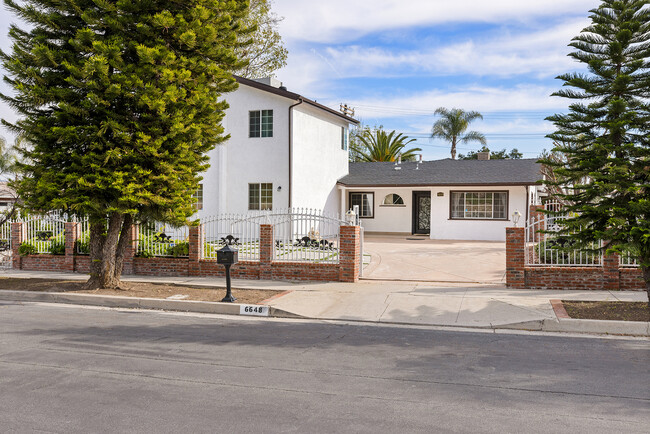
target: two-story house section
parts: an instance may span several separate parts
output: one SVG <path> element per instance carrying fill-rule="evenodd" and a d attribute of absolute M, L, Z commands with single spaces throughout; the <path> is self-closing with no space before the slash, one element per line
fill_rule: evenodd
<path fill-rule="evenodd" d="M 242 213 L 259 210 L 274 210 L 296 207 L 314 208 L 329 213 L 339 213 L 341 199 L 335 183 L 348 173 L 348 149 L 349 129 L 351 124 L 358 124 L 357 120 L 286 89 L 278 80 L 271 78 L 252 80 L 236 77 L 240 88 L 225 96 L 229 104 L 223 124 L 230 139 L 210 152 L 210 168 L 205 174 L 198 193 L 201 203 L 199 217 L 224 213 Z"/>

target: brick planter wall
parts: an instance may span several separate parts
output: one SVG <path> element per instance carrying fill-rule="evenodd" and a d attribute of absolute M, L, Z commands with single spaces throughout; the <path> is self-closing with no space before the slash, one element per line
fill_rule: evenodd
<path fill-rule="evenodd" d="M 357 282 L 359 273 L 360 231 L 358 226 L 341 226 L 339 254 L 339 264 L 314 263 L 310 262 L 287 262 L 273 261 L 274 243 L 272 225 L 260 225 L 260 261 L 242 261 L 232 266 L 231 273 L 232 278 L 302 281 L 330 281 Z M 225 268 L 214 260 L 202 260 L 202 242 L 203 236 L 201 226 L 196 226 L 189 229 L 189 258 L 169 258 L 165 257 L 143 258 L 134 257 L 137 247 L 138 227 L 133 227 L 132 236 L 133 241 L 126 250 L 123 274 L 162 276 L 170 276 L 225 277 Z M 15 269 L 42 271 L 63 271 L 88 273 L 90 266 L 90 256 L 74 254 L 74 241 L 78 236 L 78 223 L 66 223 L 66 255 L 57 256 L 51 255 L 33 255 L 22 257 L 18 256 L 18 248 L 22 240 L 22 223 L 12 223 L 12 244 L 14 265 Z"/>
<path fill-rule="evenodd" d="M 165 257 L 139 258 L 135 257 L 133 262 L 134 274 L 139 275 L 170 276 L 189 276 L 189 258 L 169 258 Z"/>
<path fill-rule="evenodd" d="M 620 267 L 618 254 L 604 255 L 602 266 L 579 267 L 573 266 L 526 266 L 525 258 L 524 228 L 506 228 L 506 286 L 516 288 L 571 290 L 618 290 L 645 291 L 645 286 L 640 268 L 630 267 Z"/>
<path fill-rule="evenodd" d="M 564 289 L 587 290 L 605 290 L 606 282 L 603 275 L 603 269 L 600 267 L 561 267 L 525 267 L 525 288 L 544 289 Z"/>
<path fill-rule="evenodd" d="M 39 255 L 32 255 L 21 257 L 21 266 L 23 270 L 44 271 L 53 271 L 57 272 L 68 271 L 73 271 L 67 269 L 66 255 L 37 254 Z"/>
<path fill-rule="evenodd" d="M 642 271 L 640 267 L 636 268 L 630 267 L 622 267 L 618 270 L 620 271 L 619 278 L 619 290 L 645 290 L 645 282 L 643 279 Z"/>
<path fill-rule="evenodd" d="M 90 272 L 90 257 L 87 255 L 77 255 L 79 256 L 75 256 L 75 267 L 74 271 L 80 273 L 89 274 Z M 129 273 L 124 273 L 127 274 L 131 274 Z"/>

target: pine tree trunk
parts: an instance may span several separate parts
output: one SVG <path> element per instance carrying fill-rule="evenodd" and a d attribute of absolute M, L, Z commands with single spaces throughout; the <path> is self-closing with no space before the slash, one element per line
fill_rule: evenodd
<path fill-rule="evenodd" d="M 127 213 L 124 217 L 119 240 L 117 245 L 115 267 L 114 273 L 115 277 L 119 280 L 123 270 L 124 260 L 126 249 L 133 240 L 131 238 L 131 231 L 133 224 L 133 216 Z"/>
<path fill-rule="evenodd" d="M 108 228 L 104 237 L 103 233 L 104 227 L 102 223 L 93 223 L 91 226 L 91 274 L 89 279 L 84 286 L 87 289 L 98 289 L 103 288 L 114 289 L 118 289 L 120 284 L 120 277 L 115 275 L 116 256 L 117 246 L 122 228 L 124 216 L 117 212 L 110 214 Z"/>
<path fill-rule="evenodd" d="M 119 288 L 120 280 L 119 276 L 115 276 L 116 255 L 117 247 L 123 224 L 124 217 L 121 213 L 113 212 L 109 219 L 109 224 L 102 254 L 102 265 L 100 275 L 100 283 L 102 288 L 106 288 L 115 289 Z"/>
<path fill-rule="evenodd" d="M 105 232 L 105 226 L 104 222 L 100 221 L 98 222 L 91 222 L 90 227 L 89 254 L 90 252 L 90 277 L 84 286 L 85 289 L 95 289 L 99 288 L 99 278 L 101 271 L 102 253 L 105 240 L 104 230 Z"/>

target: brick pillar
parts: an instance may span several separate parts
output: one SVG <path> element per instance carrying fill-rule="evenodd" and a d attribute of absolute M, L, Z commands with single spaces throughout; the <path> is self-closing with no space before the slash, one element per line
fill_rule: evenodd
<path fill-rule="evenodd" d="M 22 269 L 22 263 L 21 258 L 19 254 L 19 248 L 24 239 L 23 232 L 23 222 L 11 222 L 11 237 L 12 259 L 12 267 L 15 269 Z"/>
<path fill-rule="evenodd" d="M 342 282 L 357 282 L 359 278 L 360 234 L 360 226 L 340 226 L 340 232 L 339 255 L 339 266 L 340 264 L 339 279 Z"/>
<path fill-rule="evenodd" d="M 272 269 L 273 254 L 275 249 L 274 242 L 273 225 L 269 224 L 261 224 L 260 229 L 260 279 L 265 280 L 272 280 L 273 276 Z"/>
<path fill-rule="evenodd" d="M 520 227 L 506 227 L 506 284 L 508 287 L 521 288 L 525 288 L 525 245 L 524 241 L 525 235 L 525 229 Z"/>
<path fill-rule="evenodd" d="M 134 224 L 131 228 L 130 241 L 127 245 L 124 256 L 122 274 L 131 275 L 135 274 L 134 263 L 134 259 L 136 255 L 138 247 L 139 226 Z"/>
<path fill-rule="evenodd" d="M 620 289 L 620 275 L 619 266 L 620 258 L 618 253 L 614 252 L 610 254 L 604 253 L 603 258 L 603 290 L 614 290 L 616 291 Z"/>
<path fill-rule="evenodd" d="M 75 247 L 79 234 L 78 235 L 79 227 L 79 223 L 75 222 L 65 222 L 65 255 L 63 271 L 74 272 L 75 268 Z"/>
<path fill-rule="evenodd" d="M 203 239 L 203 226 L 201 225 L 189 227 L 189 261 L 188 270 L 190 276 L 196 276 L 200 275 L 200 261 L 202 257 Z"/>

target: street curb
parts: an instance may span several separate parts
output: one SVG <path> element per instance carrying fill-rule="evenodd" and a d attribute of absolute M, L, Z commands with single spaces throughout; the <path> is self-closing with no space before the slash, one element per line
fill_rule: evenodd
<path fill-rule="evenodd" d="M 241 304 L 185 300 L 174 300 L 98 295 L 90 294 L 72 294 L 48 292 L 0 290 L 0 300 L 8 301 L 60 303 L 106 307 L 111 308 L 123 308 L 157 310 L 247 316 L 240 313 Z M 620 335 L 650 337 L 650 322 L 612 321 L 563 318 L 556 318 L 488 326 L 457 326 L 464 328 L 490 329 L 497 330 L 501 329 L 549 332 Z M 313 318 L 300 315 L 269 306 L 269 316 L 281 318 L 325 320 L 335 320 L 331 318 Z M 405 325 L 425 325 L 417 324 L 386 322 L 345 320 L 347 321 Z M 427 324 L 431 326 L 442 326 L 455 327 L 444 324 Z M 292 291 L 287 291 L 277 295 L 283 295 Z M 267 298 L 262 303 L 272 300 Z"/>
<path fill-rule="evenodd" d="M 60 303 L 117 308 L 144 309 L 202 313 L 233 315 L 240 315 L 240 308 L 241 304 L 187 300 L 172 300 L 148 298 L 127 297 L 87 294 L 71 294 L 51 292 L 0 290 L 0 300 L 11 301 Z M 295 314 L 269 306 L 269 316 L 287 318 L 305 318 Z"/>
<path fill-rule="evenodd" d="M 574 319 L 567 316 L 558 315 L 556 310 L 557 319 L 546 319 L 495 326 L 494 328 L 550 332 L 575 333 L 637 336 L 650 337 L 650 322 L 625 321 L 603 320 L 579 319 Z"/>

